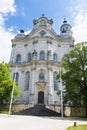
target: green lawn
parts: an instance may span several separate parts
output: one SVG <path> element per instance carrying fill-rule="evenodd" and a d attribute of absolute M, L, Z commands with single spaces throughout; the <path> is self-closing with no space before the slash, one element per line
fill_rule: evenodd
<path fill-rule="evenodd" d="M 71 126 L 66 129 L 67 130 L 87 130 L 87 124 L 83 124 L 85 125 L 79 125 L 74 127 L 73 125 L 73 127 Z"/>
<path fill-rule="evenodd" d="M 0 113 L 3 114 L 8 114 L 8 110 L 0 110 Z"/>

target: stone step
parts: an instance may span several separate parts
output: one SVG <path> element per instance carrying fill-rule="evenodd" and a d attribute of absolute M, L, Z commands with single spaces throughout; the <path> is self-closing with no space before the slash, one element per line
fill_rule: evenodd
<path fill-rule="evenodd" d="M 35 105 L 34 107 L 24 110 L 14 113 L 12 114 L 21 115 L 27 115 L 40 116 L 60 116 L 60 113 L 58 113 L 54 111 L 50 110 L 47 108 L 44 107 L 46 106 L 41 104 L 39 105 Z"/>

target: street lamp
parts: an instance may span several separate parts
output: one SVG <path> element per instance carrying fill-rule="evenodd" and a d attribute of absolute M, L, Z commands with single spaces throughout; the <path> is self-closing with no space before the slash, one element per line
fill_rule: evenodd
<path fill-rule="evenodd" d="M 16 79 L 16 77 L 17 65 L 16 68 L 14 75 L 13 84 L 12 90 L 10 103 L 9 110 L 9 116 L 11 114 L 12 104 L 14 92 L 14 86 Z"/>
<path fill-rule="evenodd" d="M 61 96 L 61 116 L 63 119 L 63 90 L 62 81 L 62 77 L 61 70 L 62 72 L 62 67 L 61 65 L 60 72 L 60 84 Z"/>

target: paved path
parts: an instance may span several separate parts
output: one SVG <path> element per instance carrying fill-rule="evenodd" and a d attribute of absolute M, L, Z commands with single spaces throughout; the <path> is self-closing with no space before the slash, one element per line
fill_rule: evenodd
<path fill-rule="evenodd" d="M 57 117 L 43 117 L 27 116 L 22 116 L 10 115 L 12 116 L 4 115 L 0 115 L 0 130 L 67 130 L 65 129 L 69 126 L 73 126 L 74 122 L 76 121 L 78 125 L 79 124 L 87 124 L 87 121 L 71 120 L 69 120 L 66 118 L 62 119 Z"/>

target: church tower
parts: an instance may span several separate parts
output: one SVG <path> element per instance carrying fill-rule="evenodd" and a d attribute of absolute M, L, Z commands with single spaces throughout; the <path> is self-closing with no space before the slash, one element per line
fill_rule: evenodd
<path fill-rule="evenodd" d="M 71 26 L 71 25 L 67 23 L 66 19 L 64 19 L 63 23 L 60 28 L 60 35 L 55 32 L 52 26 L 53 24 L 53 20 L 48 18 L 43 15 L 39 18 L 33 20 L 33 28 L 31 32 L 29 34 L 25 35 L 24 30 L 21 30 L 19 34 L 18 34 L 11 40 L 12 42 L 12 49 L 11 53 L 10 60 L 11 71 L 12 77 L 16 77 L 15 79 L 21 92 L 20 97 L 15 101 L 19 104 L 33 104 L 33 105 L 37 104 L 52 105 L 60 105 L 60 95 L 57 94 L 60 89 L 60 84 L 56 78 L 57 73 L 60 71 L 61 62 L 61 58 L 71 50 L 74 44 L 74 39 L 72 35 Z"/>
<path fill-rule="evenodd" d="M 68 24 L 66 19 L 64 18 L 63 24 L 61 25 L 60 29 L 61 35 L 73 36 L 72 35 L 72 33 L 71 28 L 72 28 L 70 24 Z"/>

